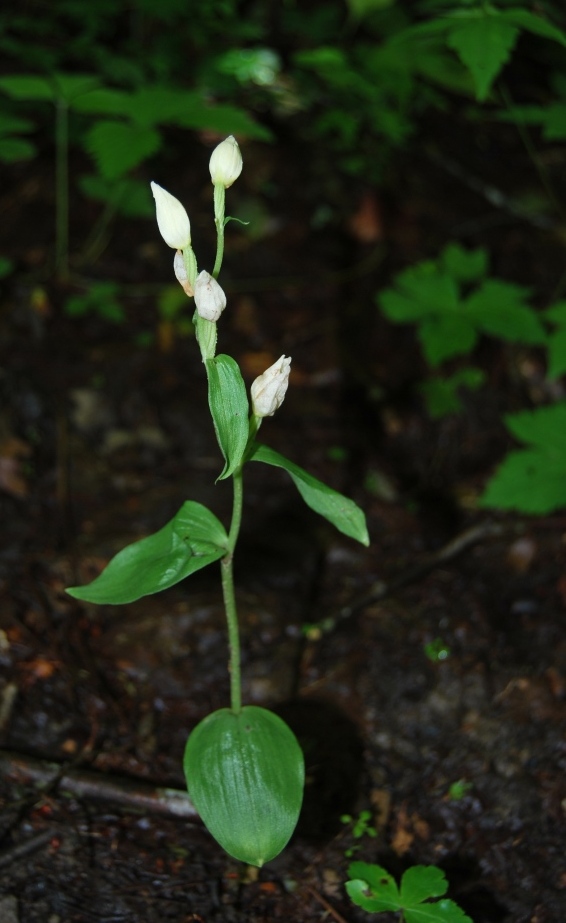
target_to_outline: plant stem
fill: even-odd
[[[214,184],[214,204],[215,222],[217,234],[217,247],[215,263],[212,275],[217,280],[222,263],[224,251],[225,206],[225,196],[226,192],[225,187],[221,184]]]
[[[233,505],[232,518],[228,538],[228,552],[221,562],[222,587],[228,630],[228,636],[230,655],[229,663],[231,708],[234,713],[239,713],[242,707],[241,696],[240,639],[233,576],[233,556],[241,525],[243,498],[243,476],[241,467],[233,474]]]
[[[60,277],[65,280],[68,276],[69,206],[68,173],[68,109],[67,100],[58,97],[56,104],[56,181],[55,185],[56,201],[56,270]]]

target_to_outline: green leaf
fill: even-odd
[[[464,307],[467,317],[475,323],[482,332],[501,338],[507,341],[531,344],[543,344],[546,340],[546,333],[534,309],[524,303],[529,292],[522,287],[496,279],[488,279],[464,301]]]
[[[242,463],[249,435],[249,404],[245,385],[238,366],[234,359],[227,355],[221,354],[206,361],[209,403],[218,442],[225,461],[225,465],[218,479],[224,479],[230,476]]]
[[[473,349],[477,340],[477,334],[471,322],[465,316],[453,314],[446,314],[428,318],[422,322],[418,331],[418,336],[421,341],[426,359],[434,367],[451,357],[468,353]]]
[[[99,87],[78,97],[72,101],[71,107],[78,112],[93,114],[104,115],[127,116],[129,113],[132,98],[131,94],[123,91],[107,87]]]
[[[257,443],[249,459],[282,468],[289,474],[306,504],[312,509],[329,521],[344,534],[355,539],[365,545],[369,545],[369,537],[364,513],[354,502],[326,485],[292,462],[279,453],[263,445]]]
[[[444,895],[447,889],[447,883],[443,871],[434,866],[415,866],[410,868],[403,874],[399,888],[386,870],[378,866],[360,862],[350,864],[348,873],[354,879],[346,883],[347,892],[354,902],[366,910],[372,912],[393,911],[402,913],[405,923],[473,923],[454,901],[444,899],[432,903],[429,899]]]
[[[0,137],[0,160],[6,163],[12,163],[23,160],[28,160],[34,157],[37,151],[36,146],[26,139],[4,137]]]
[[[550,335],[548,343],[548,369],[547,373],[549,378],[553,379],[566,374],[566,325]]]
[[[46,77],[31,75],[11,75],[0,78],[0,88],[10,96],[15,99],[23,101],[46,101],[53,102],[56,98],[55,89],[52,82]]]
[[[123,122],[107,120],[97,122],[85,135],[85,147],[94,158],[101,176],[107,180],[115,180],[121,177],[128,171],[156,152],[161,146],[161,134],[153,129]]]
[[[458,393],[461,388],[466,388],[470,390],[475,390],[481,386],[485,379],[485,373],[477,368],[467,368],[458,371],[451,376],[432,378],[422,383],[420,389],[424,396],[429,415],[434,419],[439,419],[451,413],[459,412],[462,408],[462,403]]]
[[[295,828],[301,808],[304,782],[304,760],[300,746],[288,726],[273,712],[254,706],[245,706],[238,714],[225,708],[208,716],[191,732],[185,749],[184,768],[189,795],[209,831],[228,854],[241,861],[260,867],[278,855],[288,842]]]
[[[515,510],[532,514],[544,514],[566,506],[566,402],[506,416],[507,427],[516,438],[528,444],[530,448],[513,451],[509,453],[488,483],[485,491],[480,500],[480,506]]]
[[[450,243],[443,251],[440,258],[440,264],[445,273],[458,282],[466,284],[478,281],[485,276],[488,266],[488,255],[486,249],[467,250],[456,243]]]
[[[151,195],[149,184],[133,177],[125,177],[110,181],[104,179],[98,175],[86,175],[79,178],[79,185],[84,194],[90,198],[100,201],[111,203],[118,212],[128,217],[153,217],[155,213],[155,205]]]
[[[447,43],[458,55],[463,63],[470,71],[474,80],[477,101],[484,101],[487,97],[494,81],[509,58],[519,34],[519,28],[509,22],[504,21],[501,17],[490,12],[480,18],[472,19],[451,28],[447,37]]]
[[[98,76],[91,74],[76,74],[54,73],[48,76],[28,75],[12,75],[0,78],[0,88],[13,98],[23,101],[49,101],[54,103],[60,100],[64,100],[68,103],[77,96],[90,91],[97,87],[99,83]]]
[[[548,39],[553,40],[563,45],[566,45],[566,34],[547,20],[525,9],[516,8],[512,9],[504,10],[499,11],[500,18],[524,30]]]
[[[157,532],[124,548],[109,563],[103,572],[88,585],[68,588],[67,592],[77,599],[100,604],[124,604],[171,587],[188,576],[222,557],[226,552],[228,538],[224,528],[216,516],[200,503],[186,501],[173,519]]]

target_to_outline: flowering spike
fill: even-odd
[[[290,372],[291,359],[283,355],[252,383],[251,390],[252,406],[254,415],[259,418],[267,416],[272,416],[281,405],[284,399],[287,390]]]
[[[190,222],[186,211],[180,201],[155,182],[150,183],[156,206],[156,216],[159,230],[166,243],[171,247],[177,250],[181,250],[190,246],[191,241]]]
[[[241,153],[237,141],[233,136],[229,136],[215,148],[211,156],[209,167],[212,181],[214,185],[221,185],[226,189],[230,187],[239,176],[242,170],[243,164]]]
[[[226,306],[226,297],[224,292],[218,282],[207,272],[203,270],[197,277],[194,290],[195,304],[199,316],[207,320],[215,322],[219,320],[222,312]]]

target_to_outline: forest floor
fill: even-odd
[[[52,165],[12,168],[2,183],[3,253],[16,261],[17,272],[4,281],[1,303],[0,507],[4,534],[0,555],[0,920],[4,923],[217,923],[275,921],[361,923],[369,917],[349,902],[344,889],[351,857],[379,863],[396,875],[412,864],[435,864],[445,870],[453,897],[476,923],[562,923],[566,918],[566,635],[566,518],[489,514],[474,502],[509,443],[500,415],[525,405],[537,378],[536,357],[489,343],[480,347],[489,385],[466,398],[465,412],[434,423],[428,418],[413,386],[424,373],[414,335],[381,319],[373,298],[395,270],[438,251],[450,239],[493,250],[497,274],[548,294],[562,270],[563,242],[553,230],[539,229],[498,208],[432,161],[397,166],[402,182],[386,196],[359,183],[335,205],[335,220],[313,229],[318,191],[301,176],[309,151],[244,145],[247,172],[230,193],[229,214],[259,199],[260,182],[275,189],[255,235],[229,223],[224,283],[229,303],[220,325],[220,350],[236,357],[248,382],[283,353],[293,358],[291,385],[283,408],[261,428],[263,440],[359,503],[367,513],[371,546],[357,546],[307,510],[284,473],[253,464],[246,476],[246,512],[236,571],[242,633],[244,700],[273,708],[286,718],[303,745],[307,767],[306,805],[288,849],[261,870],[246,868],[223,853],[182,798],[160,790],[184,790],[182,755],[188,734],[202,717],[228,703],[227,645],[217,569],[213,566],[161,594],[119,608],[77,604],[64,587],[91,580],[122,546],[160,528],[187,499],[199,500],[227,522],[231,500],[227,483],[214,484],[221,463],[206,405],[205,378],[196,343],[155,314],[156,291],[170,280],[170,255],[151,221],[121,226],[85,282],[110,279],[123,285],[126,320],[116,325],[98,316],[68,317],[64,301],[86,283],[44,276],[51,245]],[[195,248],[213,253],[209,189],[203,191],[209,149],[194,141],[201,154],[156,179],[182,197],[192,217]],[[470,147],[470,172],[507,159],[504,135]],[[370,810],[377,836],[359,835],[340,817]],[[73,214],[72,240],[85,236],[93,219],[87,207]]]

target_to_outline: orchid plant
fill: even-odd
[[[216,354],[217,324],[226,306],[226,296],[217,280],[223,259],[225,226],[231,218],[225,216],[225,194],[242,171],[242,157],[236,141],[231,135],[214,149],[209,163],[213,186],[217,249],[213,272],[198,271],[188,214],[180,201],[156,183],[152,183],[158,227],[165,242],[175,250],[174,273],[187,295],[194,299],[196,336],[207,375],[209,406],[224,465],[217,479],[233,479],[233,510],[228,531],[209,508],[188,499],[173,518],[157,532],[121,550],[91,584],[69,588],[67,592],[77,599],[100,604],[125,604],[166,589],[211,563],[219,561],[229,643],[230,705],[207,716],[189,735],[184,757],[184,768],[190,797],[209,831],[231,856],[257,867],[272,859],[284,848],[295,828],[301,808],[304,782],[304,762],[301,748],[290,728],[274,713],[261,707],[242,704],[239,630],[233,574],[233,560],[241,524],[243,505],[243,468],[250,462],[261,462],[287,471],[307,505],[335,525],[340,531],[367,546],[369,542],[364,514],[355,503],[321,482],[281,454],[256,441],[263,419],[273,415],[283,402],[289,382],[291,359],[283,355],[251,384],[250,400],[237,361],[225,354]]]

